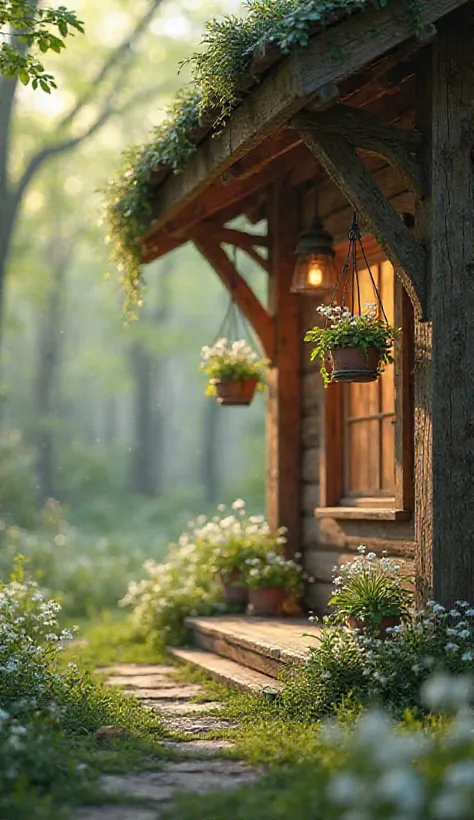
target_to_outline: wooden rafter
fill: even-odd
[[[307,115],[300,121],[295,117],[294,124],[307,146],[327,170],[328,174],[360,215],[363,221],[387,256],[410,296],[416,315],[420,318],[426,318],[426,268],[427,262],[425,249],[417,239],[411,234],[398,214],[387,200],[351,144],[345,137],[334,133],[329,134],[311,126]]]
[[[268,236],[252,234],[234,229],[215,223],[210,222],[208,223],[204,222],[200,228],[200,233],[206,232],[206,236],[211,237],[219,243],[229,244],[241,249],[247,254],[269,274],[270,268],[269,260],[263,256],[255,249],[258,247],[268,248]]]
[[[273,319],[242,276],[238,272],[221,245],[213,238],[209,238],[205,232],[195,234],[193,240],[197,249],[213,268],[227,289],[232,290],[237,305],[251,325],[260,340],[262,347],[267,358],[273,361],[275,344],[275,335]]]
[[[412,23],[405,11],[404,0],[398,0],[381,9],[354,16],[316,37],[307,47],[299,49],[282,61],[242,103],[219,135],[205,140],[189,162],[184,173],[169,178],[163,186],[154,214],[158,228],[177,216],[183,206],[200,197],[204,190],[231,167],[311,101],[321,100],[322,108],[328,104],[324,92],[329,87],[335,87],[408,40],[413,39]],[[432,23],[463,4],[466,0],[420,0],[424,23]],[[344,58],[340,59],[336,52],[342,53]]]
[[[305,127],[306,119],[308,127],[330,134],[342,135],[354,146],[370,154],[383,156],[405,181],[409,190],[419,199],[423,198],[425,185],[422,167],[417,155],[422,146],[423,140],[422,134],[413,129],[404,129],[382,121],[366,111],[341,105],[336,105],[326,112],[302,113],[297,116],[299,126]]]

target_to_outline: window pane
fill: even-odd
[[[380,453],[379,420],[356,422],[349,425],[349,471],[347,492],[363,495],[377,490],[379,486],[379,467]]]
[[[349,400],[348,402],[349,406],[348,415],[349,418],[356,418],[379,414],[380,401],[379,396],[379,386],[377,382],[370,382],[368,383],[356,383],[348,385]]]

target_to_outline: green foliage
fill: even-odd
[[[361,12],[371,7],[380,8],[388,4],[389,0],[245,0],[246,14],[241,17],[231,16],[208,22],[202,44],[204,48],[192,55],[187,62],[192,66],[193,85],[179,93],[164,123],[154,130],[147,145],[130,149],[124,154],[122,166],[106,190],[106,208],[113,259],[118,264],[127,312],[140,301],[142,243],[151,226],[153,193],[152,170],[163,165],[178,173],[197,148],[191,137],[199,123],[199,115],[211,113],[214,119],[214,130],[219,129],[258,78],[249,73],[254,55],[267,46],[273,46],[286,55],[294,48],[306,46],[310,38],[352,13]],[[415,30],[420,26],[420,0],[405,0]]]
[[[411,619],[387,631],[387,637],[383,640],[369,633],[361,634],[342,627],[327,626],[323,628],[317,645],[311,649],[309,660],[304,668],[295,670],[285,685],[281,699],[288,714],[317,719],[335,712],[349,703],[359,708],[376,701],[400,716],[408,709],[422,712],[424,708],[420,693],[420,687],[434,671],[445,670],[457,676],[474,672],[474,609],[463,601],[447,613],[441,605],[430,602],[426,610],[412,615]]]
[[[151,511],[152,504],[125,506],[123,521],[109,513],[107,518],[108,534],[103,536],[96,530],[76,529],[68,523],[64,511],[57,502],[50,500],[37,518],[34,531],[6,525],[0,533],[0,580],[6,581],[11,571],[16,555],[21,552],[25,557],[25,571],[28,577],[36,581],[46,593],[59,600],[66,616],[78,618],[86,617],[115,606],[126,590],[129,580],[140,572],[143,563],[152,551],[158,558],[164,556],[169,533],[159,519],[160,509]],[[135,518],[132,526],[129,521],[130,516]],[[172,520],[166,524],[172,529]]]
[[[406,617],[412,596],[405,590],[403,583],[407,581],[399,574],[403,563],[384,557],[379,561],[374,553],[366,554],[366,548],[362,545],[359,549],[359,557],[335,569],[335,590],[328,603],[336,609],[334,619],[335,623],[345,623],[349,618],[353,618],[373,628],[379,627],[383,617],[390,616]]]
[[[69,36],[74,36],[74,32],[84,33],[83,23],[79,20],[74,12],[69,11],[63,6],[56,8],[44,7],[34,0],[7,0],[0,6],[0,35],[9,36],[0,44],[0,73],[9,78],[18,77],[23,85],[27,85],[31,82],[34,89],[40,88],[47,93],[57,87],[53,76],[45,72],[44,66],[37,57],[38,52],[44,54],[50,51],[60,53],[65,47],[65,39]]]
[[[309,578],[301,566],[291,559],[286,559],[283,555],[271,551],[246,560],[244,570],[244,577],[248,587],[252,589],[275,588],[282,588],[298,597],[302,594],[304,583]]]
[[[124,310],[126,315],[133,315],[133,307],[140,304],[141,283],[139,265],[141,260],[143,240],[147,235],[152,216],[153,187],[151,183],[151,171],[161,165],[167,165],[174,171],[179,171],[196,148],[191,139],[192,131],[197,128],[199,121],[198,105],[199,99],[195,91],[184,89],[179,92],[164,121],[154,131],[148,145],[130,147],[123,155],[122,167],[109,182],[105,195],[106,216],[110,232],[109,239],[112,249],[112,259],[117,265],[124,297]]]
[[[226,608],[220,576],[225,580],[229,580],[234,570],[243,570],[249,557],[263,557],[272,550],[281,550],[285,540],[282,531],[273,534],[262,516],[247,516],[243,500],[239,499],[233,503],[233,511],[230,515],[223,504],[219,506],[218,513],[209,520],[204,515],[189,523],[187,530],[181,536],[177,544],[170,545],[169,561],[164,565],[148,560],[144,565],[148,577],[138,582],[131,583],[122,604],[133,607],[133,618],[138,630],[147,638],[153,640],[158,647],[186,642],[189,633],[183,622],[187,616],[208,615],[224,612]],[[292,569],[285,577],[292,580],[296,571]]]
[[[386,320],[379,317],[376,313],[374,304],[365,314],[352,315],[348,308],[319,306],[318,310],[326,320],[324,327],[316,326],[305,333],[304,341],[312,343],[314,347],[311,353],[311,361],[318,357],[321,361],[321,374],[326,388],[333,379],[332,372],[327,372],[326,363],[334,349],[339,348],[357,347],[363,349],[367,355],[369,349],[375,349],[380,357],[378,372],[382,374],[384,365],[394,361],[391,351],[394,341],[401,332],[401,328],[394,328],[387,324]]]
[[[458,714],[453,723],[439,731],[427,732],[415,725],[396,726],[381,712],[371,711],[351,726],[345,728],[337,724],[329,724],[320,731],[310,758],[286,767],[274,766],[252,786],[233,791],[231,798],[223,791],[200,797],[188,795],[178,796],[177,803],[165,817],[183,820],[226,820],[231,812],[233,820],[246,820],[253,817],[263,820],[286,820],[289,816],[303,820],[408,820],[468,820],[474,798],[474,751],[472,714],[463,711],[462,700]],[[286,748],[285,737],[282,731],[282,745]],[[295,740],[295,753],[299,743]]]
[[[157,719],[141,707],[137,701],[102,683],[70,663],[67,667],[61,667],[58,662],[61,650],[72,634],[61,629],[58,620],[60,608],[56,602],[46,600],[36,585],[24,579],[20,561],[10,583],[0,588],[0,817],[24,820],[56,820],[65,817],[61,807],[93,798],[97,787],[97,775],[104,764],[109,767],[132,766],[140,759],[163,756],[158,742],[163,735]],[[97,755],[94,733],[105,724],[119,726],[127,732],[124,747],[111,752],[107,758]]]
[[[18,430],[5,430],[0,433],[0,515],[4,526],[13,523],[26,527],[34,525],[35,515],[35,498],[33,453],[23,442],[21,435]]]

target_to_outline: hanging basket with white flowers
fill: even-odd
[[[332,382],[374,382],[383,371],[385,365],[393,362],[392,347],[401,329],[390,326],[363,247],[357,216],[355,212],[349,235],[349,244],[346,258],[329,306],[321,305],[317,309],[324,320],[323,326],[317,325],[306,332],[305,341],[314,345],[310,360],[317,358],[321,359],[321,374],[326,388]],[[357,259],[360,253],[370,278],[376,300],[361,306],[361,292]],[[350,308],[345,299],[350,299]],[[341,305],[335,304],[340,299]]]
[[[220,404],[227,406],[247,406],[251,404],[256,390],[264,388],[268,363],[253,350],[249,343],[242,339],[231,342],[225,338],[219,338],[212,347],[204,346],[201,352],[201,368],[209,377],[209,381],[206,395],[216,396]]]
[[[391,326],[378,315],[375,304],[367,304],[363,313],[353,315],[348,308],[337,306],[320,306],[316,309],[327,320],[324,327],[315,327],[307,331],[304,341],[313,343],[314,347],[311,354],[311,361],[318,357],[321,361],[321,374],[326,387],[332,382],[372,382],[383,372],[384,366],[394,361],[391,351],[395,339],[401,331],[397,328]]]

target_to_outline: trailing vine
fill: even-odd
[[[146,145],[131,147],[124,153],[121,166],[105,191],[107,219],[113,260],[118,265],[127,313],[139,302],[141,281],[140,265],[143,241],[149,230],[152,217],[152,205],[155,193],[149,174],[158,166],[167,166],[175,173],[179,172],[197,149],[192,137],[202,115],[213,111],[214,131],[218,131],[252,85],[259,81],[250,74],[255,53],[269,46],[275,46],[285,55],[293,49],[306,46],[310,38],[344,17],[373,7],[382,8],[392,0],[244,0],[246,14],[241,17],[231,16],[208,22],[202,42],[205,48],[188,59],[192,67],[193,86],[179,92],[163,123],[153,130],[150,141]],[[422,20],[421,0],[404,0],[414,31],[418,33]]]

